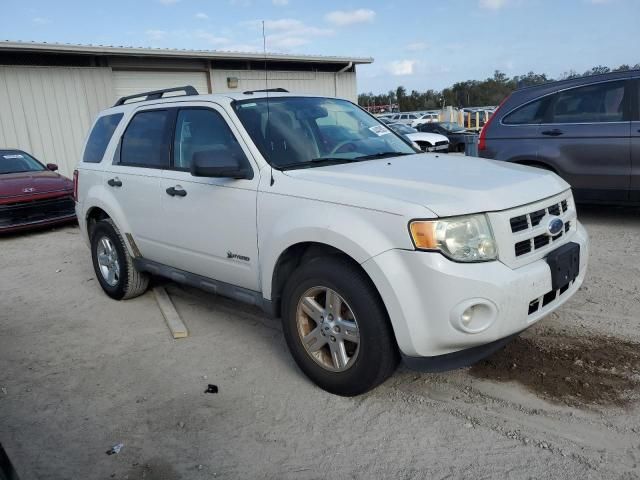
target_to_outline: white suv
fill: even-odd
[[[483,357],[564,303],[581,285],[587,268],[588,238],[578,220],[570,188],[561,178],[545,170],[475,158],[422,153],[359,107],[346,100],[260,91],[228,95],[197,95],[187,87],[183,96],[163,97],[164,91],[146,93],[135,103],[126,98],[100,114],[87,141],[84,156],[74,176],[79,225],[89,245],[97,278],[106,294],[118,300],[143,294],[150,274],[156,274],[261,307],[282,320],[284,334],[296,363],[319,386],[338,395],[356,395],[375,387],[392,374],[401,356],[411,365],[426,369],[458,367]]]

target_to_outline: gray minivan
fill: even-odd
[[[576,202],[591,203],[640,203],[640,69],[571,79],[516,90],[504,101],[485,126],[480,135],[478,149],[481,157],[530,165],[552,170],[572,185]]]

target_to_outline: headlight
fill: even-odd
[[[478,262],[494,260],[497,258],[497,247],[488,220],[484,214],[455,217],[429,221],[412,221],[409,226],[412,239],[416,248],[422,250],[435,250],[439,251],[452,260],[462,262]]]

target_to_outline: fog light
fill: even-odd
[[[471,306],[465,310],[461,316],[461,320],[463,325],[467,326],[471,323],[473,316],[474,306]]]
[[[461,302],[451,310],[450,319],[451,325],[457,330],[466,333],[479,333],[487,329],[493,324],[496,319],[498,312],[497,306],[492,301],[482,298],[473,298]]]

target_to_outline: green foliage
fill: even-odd
[[[446,106],[463,107],[497,105],[515,89],[544,83],[555,80],[544,74],[538,74],[532,71],[524,75],[508,78],[504,72],[496,70],[493,76],[481,81],[473,80],[458,82],[449,87],[439,91],[431,89],[421,92],[413,90],[408,94],[404,86],[398,86],[395,90],[391,90],[385,94],[363,93],[358,96],[358,102],[361,106],[365,106],[398,104],[400,111],[406,111],[439,109]],[[625,71],[633,69],[640,69],[640,63],[633,66],[624,64],[614,69],[604,66],[596,66],[581,74],[571,70],[562,74],[557,80],[607,73],[611,71]]]

